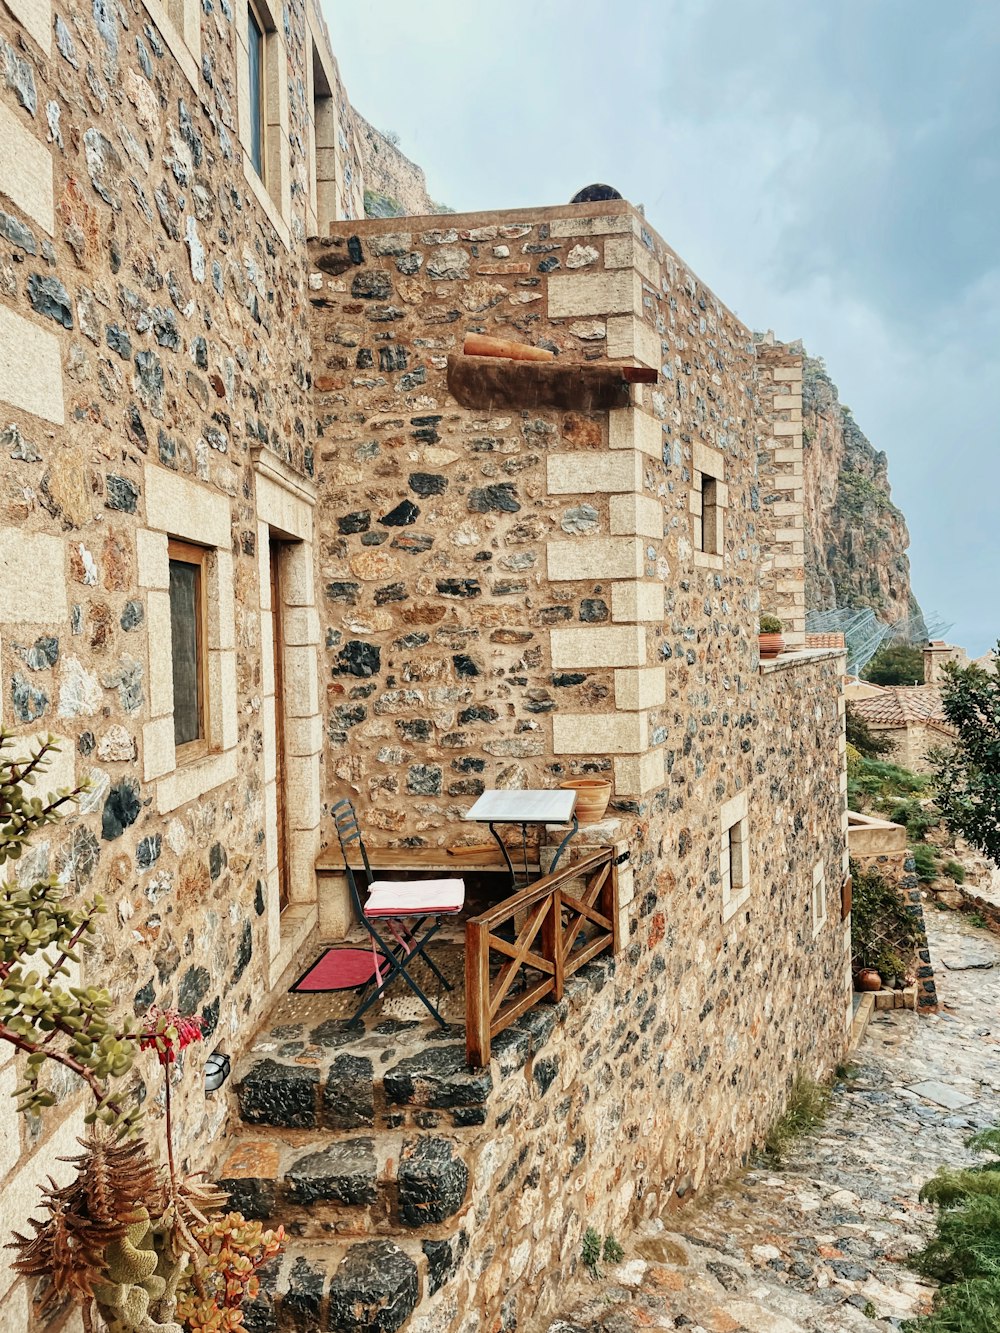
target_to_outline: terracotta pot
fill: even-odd
[[[560,788],[574,790],[578,793],[575,809],[576,818],[580,824],[594,823],[603,818],[611,797],[612,785],[610,779],[590,778],[583,778],[566,781],[560,784]]]
[[[778,657],[784,651],[785,645],[782,635],[778,633],[759,633],[759,655],[762,660],[772,660]]]
[[[855,978],[856,989],[863,992],[874,992],[882,989],[882,980],[878,971],[872,968],[866,968],[858,971]]]

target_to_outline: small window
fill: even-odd
[[[826,892],[825,869],[822,862],[818,862],[814,868],[811,901],[812,927],[814,937],[819,933],[826,921],[827,913],[827,897]]]
[[[742,818],[722,829],[720,853],[720,877],[722,893],[722,917],[724,922],[730,920],[749,898],[750,891],[749,872],[749,855],[747,819]]]
[[[252,5],[248,4],[247,10],[248,22],[247,34],[249,74],[250,156],[258,176],[264,180],[264,136],[263,103],[265,42],[263,26],[259,20]]]
[[[721,530],[718,479],[706,473],[694,472],[692,511],[694,546],[696,550],[715,555],[721,554]]]
[[[208,749],[206,628],[207,614],[205,564],[208,552],[205,548],[172,540],[168,545],[174,732],[178,760],[192,757]]]

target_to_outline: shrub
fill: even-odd
[[[777,633],[781,633],[783,629],[783,622],[777,617],[773,615],[764,613],[760,615],[759,622],[759,632],[763,634]]]
[[[939,1205],[936,1233],[930,1242],[910,1259],[910,1265],[920,1273],[941,1283],[931,1315],[903,1325],[911,1333],[994,1333],[1000,1325],[1000,1159],[1000,1128],[982,1131],[967,1141],[967,1147],[994,1154],[992,1158],[980,1166],[959,1170],[943,1168],[922,1187],[920,1198]]]
[[[966,873],[963,865],[955,860],[948,860],[942,868],[944,874],[950,878],[957,884],[964,884]]]
[[[911,849],[918,878],[921,883],[931,883],[937,878],[938,872],[937,862],[938,858],[938,853],[929,843],[919,843]]]

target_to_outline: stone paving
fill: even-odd
[[[940,1165],[972,1160],[963,1143],[971,1130],[1000,1122],[1000,941],[959,914],[927,908],[927,924],[942,1005],[942,1013],[923,1018],[903,1009],[876,1013],[849,1079],[838,1084],[825,1125],[793,1146],[781,1169],[755,1167],[695,1204],[645,1224],[639,1233],[622,1239],[626,1255],[619,1266],[602,1265],[599,1281],[587,1280],[566,1291],[559,1320],[549,1319],[526,1333],[630,1333],[639,1329],[685,1329],[686,1333],[824,1333],[835,1330],[892,1330],[928,1307],[933,1291],[905,1266],[905,1256],[919,1247],[932,1228],[933,1211],[918,1202],[919,1187]]]

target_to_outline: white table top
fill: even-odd
[[[536,823],[561,824],[571,821],[578,793],[570,789],[529,789],[525,790],[486,790],[463,817],[466,821],[532,824]]]

